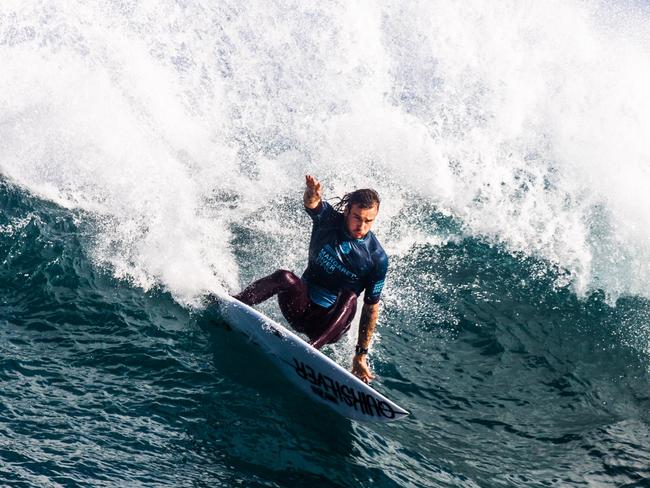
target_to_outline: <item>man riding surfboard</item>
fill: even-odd
[[[251,284],[234,298],[248,305],[258,304],[277,294],[280,308],[285,318],[296,331],[306,334],[315,348],[319,349],[326,344],[337,342],[349,328],[356,311],[358,295],[364,291],[364,302],[360,321],[358,339],[352,364],[352,372],[366,383],[370,382],[374,377],[366,361],[368,350],[377,322],[379,309],[378,305],[388,266],[388,258],[371,229],[378,213],[380,202],[378,194],[372,189],[359,189],[344,195],[336,209],[322,199],[321,183],[313,176],[306,174],[306,186],[303,198],[305,209],[313,221],[309,250],[308,265],[301,278],[286,270],[279,270]]]

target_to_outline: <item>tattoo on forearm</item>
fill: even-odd
[[[360,321],[359,332],[359,337],[358,344],[367,349],[371,341],[376,325],[378,317],[378,305],[364,305]]]

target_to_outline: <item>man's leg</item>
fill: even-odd
[[[249,305],[254,305],[260,303],[277,294],[280,308],[284,316],[287,320],[297,331],[302,332],[301,320],[310,307],[310,301],[306,284],[292,272],[285,270],[277,270],[276,272],[255,282],[249,286],[239,294],[234,296],[238,300]]]
[[[299,332],[303,332],[302,323],[305,316],[311,308],[311,303],[308,292],[308,288],[305,282],[292,273],[286,272],[287,273],[282,279],[289,285],[278,293],[278,304],[284,316],[292,327]]]
[[[313,337],[309,334],[312,346],[318,349],[329,343],[337,342],[344,333],[348,330],[356,312],[357,298],[355,293],[348,290],[344,290],[339,295],[335,304],[324,317],[323,321],[324,325],[323,329]]]
[[[270,275],[256,281],[233,297],[248,305],[254,305],[262,302],[277,294],[282,294],[286,293],[290,296],[296,295],[300,297],[307,294],[301,290],[304,286],[301,280],[294,274],[286,270],[278,270]]]
[[[281,311],[293,328],[299,332],[306,333],[309,337],[313,346],[318,349],[329,343],[335,342],[348,330],[356,312],[357,295],[353,292],[346,290],[342,291],[331,309],[327,310],[311,304],[306,284],[294,274],[285,270],[279,270],[253,283],[239,294],[233,297],[249,305],[259,304],[277,293]]]

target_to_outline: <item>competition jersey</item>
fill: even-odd
[[[353,238],[346,231],[343,214],[337,211],[327,202],[323,201],[314,209],[305,209],[312,219],[313,225],[309,248],[309,258],[307,268],[301,277],[308,285],[310,300],[318,305],[328,308],[335,303],[339,291],[346,289],[354,291],[358,297],[365,290],[364,302],[368,304],[376,304],[379,300],[388,266],[388,258],[374,234],[370,232],[360,239]]]

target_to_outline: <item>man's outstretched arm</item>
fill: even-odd
[[[379,304],[368,304],[364,303],[360,320],[357,346],[364,350],[368,349],[372,339],[373,334],[375,330],[379,313]],[[352,362],[352,372],[367,384],[375,378],[366,362],[367,353],[360,354],[356,352]]]
[[[322,195],[322,191],[320,182],[312,175],[306,175],[306,186],[305,191],[303,197],[304,202],[304,206],[309,209],[315,209],[321,201]]]

